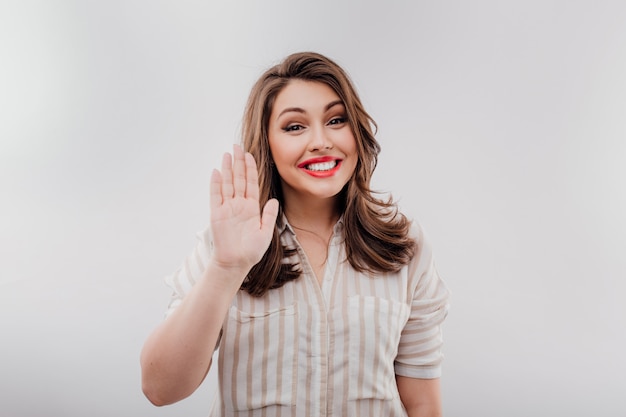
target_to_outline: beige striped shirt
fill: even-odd
[[[282,243],[297,248],[297,256],[303,272],[301,277],[261,297],[253,297],[242,291],[238,292],[224,321],[219,346],[218,373],[219,391],[210,416],[284,417],[343,416],[406,416],[395,382],[395,374],[419,379],[440,377],[442,356],[441,325],[447,313],[448,291],[434,267],[431,250],[419,225],[414,225],[411,232],[419,245],[413,260],[398,272],[374,276],[355,271],[346,260],[342,238],[344,230],[341,220],[336,224],[330,244],[325,272],[321,286],[314,274],[292,228],[285,222],[281,235]],[[177,272],[165,280],[174,291],[168,313],[176,307],[202,273],[209,259],[211,233],[207,230],[199,235],[199,242],[194,252]]]

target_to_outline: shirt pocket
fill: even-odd
[[[376,399],[381,400],[390,400],[399,397],[395,378],[394,363],[402,330],[408,318],[410,308],[401,302],[373,296],[353,296],[348,299],[349,345],[349,371],[350,381],[348,389],[348,400]]]
[[[230,308],[220,348],[226,358],[222,362],[224,369],[220,369],[222,398],[226,409],[233,411],[242,411],[262,408],[272,405],[294,406],[296,401],[297,387],[298,321],[297,306],[295,304],[263,312],[244,312],[234,306]]]

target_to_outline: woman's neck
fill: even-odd
[[[341,215],[341,211],[336,197],[332,199],[324,200],[315,199],[305,200],[300,199],[293,201],[285,201],[283,209],[287,219],[292,226],[309,230],[316,230],[320,231],[332,229]]]

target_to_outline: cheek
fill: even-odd
[[[358,158],[355,153],[355,155],[351,162],[350,169],[350,171],[353,173],[350,175],[355,175],[355,174],[357,170],[358,162]]]
[[[294,159],[295,152],[293,150],[289,145],[285,143],[280,143],[282,144],[277,144],[273,147],[270,148],[275,163],[287,163]]]
[[[358,158],[358,151],[356,141],[353,136],[354,135],[350,134],[343,138],[343,144],[344,152],[349,155],[354,157],[355,159]]]
[[[346,149],[346,153],[350,155],[351,168],[353,172],[354,173],[358,168],[359,162],[361,159],[359,155],[359,152],[355,141],[352,139],[350,146]]]
[[[282,158],[281,156],[283,152],[284,147],[281,147],[278,143],[276,139],[269,138],[268,143],[270,153],[273,161],[276,162]]]

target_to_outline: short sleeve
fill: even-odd
[[[415,256],[408,266],[409,282],[413,296],[410,302],[410,316],[401,334],[398,352],[395,362],[395,371],[397,375],[415,378],[428,379],[441,377],[441,364],[443,359],[442,346],[442,324],[447,315],[449,306],[449,291],[446,285],[437,272],[432,255],[432,250],[419,226],[415,226],[413,231],[416,235],[417,248]]]
[[[165,315],[167,317],[175,310],[189,291],[201,276],[208,265],[212,244],[211,232],[208,228],[202,232],[197,233],[198,242],[192,253],[185,259],[183,263],[174,274],[170,275],[165,278],[165,284],[173,290],[172,295],[167,309]]]

